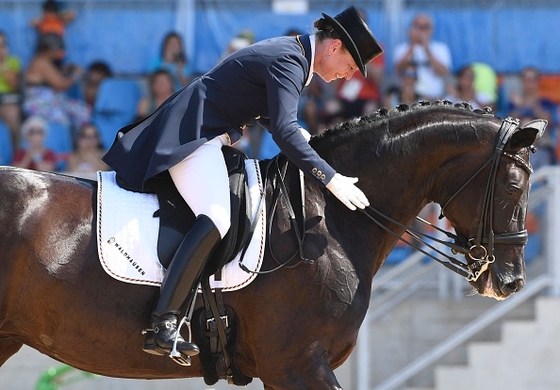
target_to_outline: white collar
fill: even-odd
[[[315,49],[315,36],[316,35],[312,34],[309,37],[310,41],[311,51],[311,60],[309,74],[305,86],[309,85],[311,81],[314,74],[314,68],[313,63],[314,65]]]

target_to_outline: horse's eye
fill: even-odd
[[[514,185],[510,185],[506,187],[506,192],[510,195],[515,195],[519,189],[520,188]]]

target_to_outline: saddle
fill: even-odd
[[[218,273],[223,266],[234,259],[238,252],[242,250],[250,239],[252,234],[250,197],[245,168],[246,154],[230,146],[223,146],[222,150],[229,178],[231,209],[231,226],[226,235],[208,261],[201,280],[204,305],[193,314],[193,337],[201,349],[200,357],[204,373],[204,381],[211,386],[219,379],[227,379],[231,384],[246,385],[253,380],[245,375],[235,365],[235,341],[237,330],[237,320],[232,307],[223,304],[221,289],[216,289],[213,295],[209,285],[209,276]],[[156,193],[159,207],[153,216],[160,219],[157,245],[158,257],[162,265],[167,269],[183,238],[196,221],[196,217],[176,188],[167,170],[150,180],[146,193]],[[116,181],[120,187],[130,190],[125,181],[117,175]]]
[[[247,194],[248,188],[245,167],[246,155],[238,149],[225,145],[222,150],[228,171],[230,188],[231,210],[231,227],[209,260],[205,269],[205,274],[213,274],[233,259],[250,237],[251,220],[249,198]],[[196,219],[195,215],[177,190],[167,170],[150,180],[145,192],[156,194],[160,208],[154,213],[154,218],[159,217],[160,221],[157,244],[157,251],[160,262],[167,269],[181,241],[193,225]],[[117,184],[124,189],[131,190],[124,179],[117,175]]]

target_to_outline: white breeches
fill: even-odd
[[[202,214],[207,216],[216,224],[222,239],[230,228],[231,220],[229,181],[227,170],[221,149],[225,145],[229,145],[229,137],[224,134],[205,143],[182,161],[169,169],[170,175],[176,187],[181,195],[197,217]]]

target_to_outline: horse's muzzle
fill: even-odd
[[[525,283],[525,279],[523,278],[517,278],[511,281],[505,281],[501,284],[500,289],[503,295],[508,296],[519,291],[524,287]]]
[[[475,287],[480,295],[493,298],[497,300],[504,300],[521,290],[525,284],[525,278],[520,276],[518,277],[509,277],[502,279],[496,276],[492,271],[488,270],[476,281],[471,281],[470,284]]]

